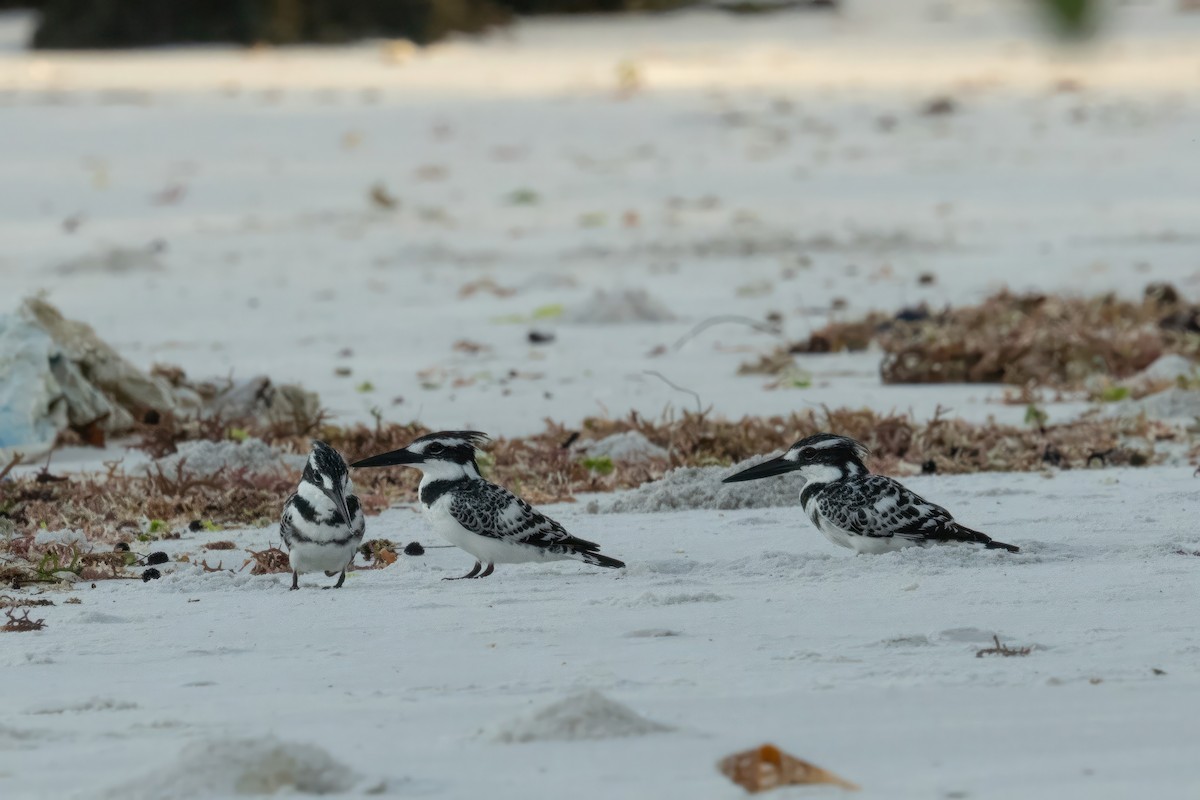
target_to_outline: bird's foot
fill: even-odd
[[[451,577],[443,578],[443,580],[453,580],[472,579],[484,576],[479,574],[482,567],[481,562],[477,561],[471,571],[464,575],[456,577]],[[491,564],[488,570],[484,575],[491,574]]]

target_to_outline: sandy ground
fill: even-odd
[[[1200,789],[1193,724],[1200,711],[1200,637],[1193,622],[1200,538],[1192,525],[1195,483],[1187,470],[1102,470],[1059,474],[913,479],[912,488],[954,507],[960,518],[1022,546],[1019,556],[956,546],[871,557],[833,549],[791,509],[589,516],[580,504],[549,509],[570,529],[631,562],[621,573],[568,564],[503,566],[486,581],[441,582],[465,570],[471,559],[456,549],[434,549],[382,571],[352,572],[343,591],[320,591],[324,576],[305,578],[301,593],[286,592],[287,577],[208,574],[183,564],[151,584],[107,582],[73,592],[83,603],[34,610],[51,624],[45,632],[7,636],[0,657],[11,692],[0,714],[0,781],[7,797],[91,797],[129,781],[149,797],[186,796],[210,778],[175,762],[180,751],[230,739],[267,737],[318,745],[361,777],[354,792],[385,784],[387,795],[451,797],[739,797],[713,765],[720,756],[769,740],[863,785],[865,798],[1194,797]],[[674,731],[635,738],[507,744],[494,741],[531,711],[591,688]],[[405,508],[371,519],[368,535],[431,542],[420,518]],[[1025,657],[975,656],[996,635],[1006,644],[1034,648]],[[274,530],[236,534],[248,548],[266,546]],[[207,553],[209,564],[240,565],[244,553]],[[160,768],[187,776],[169,796]],[[174,552],[222,534],[202,534],[166,546]],[[827,790],[782,792],[781,797],[834,796]]]
[[[695,325],[714,316],[783,314],[786,335],[799,338],[834,314],[975,301],[997,288],[1137,295],[1148,280],[1173,280],[1188,297],[1197,293],[1200,18],[1163,1],[1120,6],[1112,36],[1086,50],[1053,48],[1008,3],[855,2],[845,15],[548,20],[419,52],[384,43],[332,49],[150,51],[130,54],[26,54],[17,46],[28,19],[0,16],[0,126],[6,180],[0,183],[0,276],[7,298],[40,291],[141,365],[175,362],[196,376],[264,373],[316,389],[341,422],[385,417],[513,435],[595,414],[656,413],[696,402],[647,370],[693,391],[720,415],[765,414],[829,403],[1019,421],[1025,410],[999,403],[1000,387],[881,387],[876,354],[803,358],[812,388],[774,391],[735,369],[776,340],[738,324],[715,327],[674,348]],[[769,740],[862,784],[871,798],[1196,797],[1197,636],[1192,613],[1200,587],[1190,468],[914,479],[913,487],[1024,551],[1017,557],[958,548],[859,558],[833,549],[791,510],[592,516],[579,505],[552,509],[568,526],[630,562],[622,574],[569,565],[506,567],[485,582],[441,583],[470,565],[464,553],[442,548],[382,571],[353,573],[344,591],[286,593],[282,578],[210,575],[182,566],[153,584],[107,582],[76,592],[83,603],[43,609],[45,632],[2,635],[7,694],[0,706],[0,794],[13,798],[226,796],[212,776],[261,782],[289,770],[237,739],[271,737],[341,789],[436,797],[739,797],[712,766],[719,756]],[[638,738],[505,744],[494,741],[517,717],[588,688],[675,730]],[[567,321],[597,290],[645,289],[676,317],[655,324],[583,325]],[[408,509],[371,519],[368,535],[435,543]],[[1035,649],[1026,658],[975,657],[993,636]],[[275,535],[268,529],[220,534],[258,548]],[[294,743],[314,745],[348,768],[341,772]],[[553,345],[529,345],[530,327],[555,332]],[[951,114],[921,113],[937,97],[953,98]],[[790,790],[779,797],[831,796],[835,790]],[[474,355],[453,348],[462,339],[491,348]],[[67,459],[86,467],[100,457],[76,450]],[[1067,403],[1049,410],[1055,420],[1081,410]]]

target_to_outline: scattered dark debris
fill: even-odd
[[[515,288],[500,286],[492,278],[483,278],[465,284],[458,290],[458,298],[463,299],[468,298],[477,293],[486,293],[501,298],[508,297],[517,293]]]
[[[204,548],[208,550],[231,550],[236,548],[236,544],[234,542],[226,540],[222,540],[218,541],[210,542],[204,545]]]
[[[1063,460],[1063,456],[1060,450],[1052,443],[1048,443],[1042,453],[1042,462],[1053,467],[1058,467],[1062,466]]]
[[[368,194],[371,204],[375,207],[382,210],[393,210],[398,207],[399,201],[395,196],[390,193],[387,187],[383,183],[377,182],[371,186]]]
[[[1089,680],[1089,684],[1094,685],[1098,685],[1103,682],[1103,679],[1099,677],[1090,677]]]
[[[187,528],[190,532],[199,532],[205,528],[201,520],[197,519],[193,519],[188,523]]]
[[[937,474],[938,470],[937,462],[933,458],[925,460],[921,465],[921,473],[927,475]]]
[[[555,334],[550,331],[544,331],[533,329],[528,332],[528,340],[530,344],[539,345],[553,343],[556,338]]]
[[[929,272],[924,272],[919,274],[917,279],[918,285],[925,286],[930,286],[936,284],[937,280],[936,274]]]
[[[348,377],[352,375],[353,371],[351,367],[343,365],[335,367],[334,372],[335,376],[340,377]]]
[[[420,556],[425,554],[425,549],[418,541],[412,541],[404,547],[404,554],[410,556]]]
[[[949,96],[939,96],[928,100],[921,108],[921,114],[928,116],[948,115],[958,111],[958,102]]]
[[[490,346],[483,343],[465,339],[461,339],[454,342],[452,346],[453,351],[471,355],[476,355],[486,353],[492,350]]]
[[[1200,550],[1191,550],[1177,549],[1173,551],[1176,555],[1189,556],[1193,556],[1200,557]]]
[[[145,563],[150,566],[153,566],[169,562],[170,559],[167,553],[160,551],[150,553],[146,558]]]
[[[119,542],[114,545],[113,552],[122,552],[127,553],[131,551],[130,545],[126,542]]]
[[[155,568],[148,568],[141,573],[141,578],[143,582],[148,582],[151,580],[156,580],[161,578],[162,576],[161,572]]]
[[[1167,675],[1166,671],[1159,668],[1152,668],[1152,674],[1159,676]]]
[[[997,636],[993,635],[995,646],[981,649],[976,652],[976,657],[982,657],[985,655],[1000,655],[1005,657],[1022,656],[1028,656],[1032,651],[1032,647],[1022,647],[1014,648],[1001,644]]]
[[[65,604],[82,604],[82,600],[77,597],[71,597],[64,601]]]
[[[0,627],[0,631],[11,632],[22,632],[42,630],[46,627],[44,619],[30,619],[29,611],[25,610],[22,615],[18,617],[13,610],[10,609],[5,611],[8,622]]]

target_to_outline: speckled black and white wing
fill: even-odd
[[[946,509],[926,500],[889,477],[876,475],[868,475],[834,482],[821,488],[812,499],[811,507],[820,520],[813,518],[819,528],[823,522],[849,534],[878,539],[902,539],[915,544],[927,544],[953,542],[971,542],[1016,551],[1015,547],[994,541],[987,535],[958,524]]]
[[[297,495],[294,493],[289,496],[285,502],[280,523],[280,533],[282,541],[286,549],[290,550],[297,539],[297,529],[295,524],[292,520],[293,508],[294,501]]]
[[[625,564],[598,553],[600,545],[572,535],[559,523],[532,508],[530,504],[502,487],[483,480],[472,480],[464,487],[453,492],[446,510],[465,529],[480,536],[492,538],[510,544],[538,548],[552,554],[570,556],[598,566],[621,567]]]

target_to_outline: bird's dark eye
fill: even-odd
[[[430,444],[427,448],[426,453],[429,454],[435,454],[440,453],[445,450],[445,447],[439,443],[435,442]]]
[[[815,448],[811,447],[806,447],[801,449],[800,456],[807,458],[812,458],[816,452]]]

